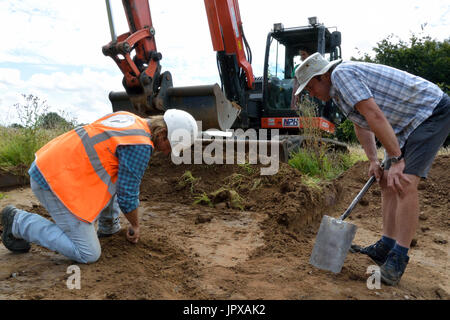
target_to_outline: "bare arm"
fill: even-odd
[[[365,118],[368,123],[371,130],[383,145],[389,157],[400,156],[401,152],[397,138],[392,127],[373,98],[361,101],[354,106]],[[397,163],[392,163],[387,175],[387,185],[395,190],[399,194],[403,193],[403,187],[402,183],[411,183],[411,181],[403,172],[405,165],[404,159]]]
[[[383,171],[380,166],[377,155],[377,151],[376,146],[375,137],[374,133],[369,130],[360,127],[354,123],[355,133],[367,156],[370,162],[368,174],[370,176],[374,175],[378,183],[382,177]]]
[[[373,98],[361,101],[354,106],[365,118],[368,123],[371,130],[379,140],[386,150],[387,154],[391,157],[396,156],[401,156],[401,151],[398,142],[397,138],[392,127],[377,104]]]
[[[138,208],[136,208],[128,213],[124,214],[126,218],[129,222],[131,224],[131,228],[127,230],[127,235],[126,235],[128,240],[133,243],[137,243],[139,239],[140,231],[138,217]],[[133,233],[132,235],[130,232],[131,230]]]
[[[371,161],[377,161],[377,151],[376,146],[375,137],[374,133],[369,130],[362,128],[355,123],[354,122],[355,133],[367,156],[370,162]]]

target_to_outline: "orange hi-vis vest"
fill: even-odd
[[[151,133],[146,120],[128,112],[120,111],[108,115],[90,124],[72,130],[54,139],[37,151],[35,163],[53,192],[66,207],[70,211],[79,219],[86,222],[92,223],[116,193],[116,183],[118,175],[118,159],[115,154],[118,145],[133,145],[142,144],[154,146],[151,140]]]

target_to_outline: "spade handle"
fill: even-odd
[[[347,218],[356,205],[362,198],[370,187],[374,182],[375,180],[375,176],[372,176],[366,183],[362,189],[354,199],[350,205],[344,213],[340,216],[339,220],[343,220]]]
[[[347,209],[340,217],[339,220],[343,220],[347,218],[358,202],[360,201],[367,191],[375,181],[375,176],[372,176],[366,183]],[[384,168],[386,161],[386,157],[385,159],[381,164],[381,168]]]

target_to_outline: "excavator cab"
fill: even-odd
[[[341,34],[338,30],[332,32],[322,24],[317,23],[317,18],[309,18],[310,24],[304,27],[286,28],[280,23],[274,24],[274,28],[267,36],[265,61],[262,82],[263,111],[261,116],[262,128],[273,128],[286,129],[299,127],[301,119],[302,111],[299,107],[299,101],[310,98],[303,92],[297,99],[295,95],[296,87],[295,70],[301,63],[300,50],[306,50],[310,54],[319,52],[330,60],[341,59]],[[334,132],[334,124],[339,123],[342,116],[333,102],[324,103],[317,99],[313,99],[317,106],[316,114],[323,130],[331,133]]]

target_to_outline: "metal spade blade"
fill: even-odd
[[[338,274],[341,270],[345,260],[348,251],[351,245],[357,229],[356,225],[325,215],[322,220],[316,239],[316,241],[310,259],[310,264],[311,264],[320,269],[331,271]]]
[[[376,179],[373,175],[358,194],[345,212],[338,219],[325,215],[322,220],[320,226],[312,253],[310,257],[310,264],[311,264],[320,269],[328,270],[338,274],[341,270],[357,229],[356,225],[342,221],[348,216]]]

